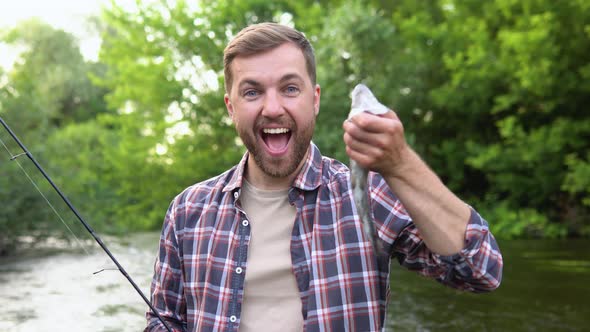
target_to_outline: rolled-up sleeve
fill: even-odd
[[[449,256],[444,256],[433,254],[433,259],[440,262],[440,264],[447,267],[447,274],[439,281],[452,287],[463,289],[475,292],[484,292],[493,290],[499,287],[502,277],[503,260],[499,248],[495,239],[489,230],[487,223],[475,210],[471,209],[471,217],[466,229],[464,247],[459,253]]]
[[[419,230],[413,222],[400,201],[392,194],[387,185],[382,179],[374,178],[371,196],[373,216],[380,240],[391,255],[397,259],[402,266],[438,281],[450,287],[473,292],[486,292],[491,291],[499,287],[502,278],[503,260],[497,242],[489,230],[488,223],[472,208],[469,222],[466,229],[463,249],[459,253],[449,256],[439,255],[428,249],[421,236]]]
[[[180,260],[178,241],[175,229],[175,203],[173,202],[168,209],[161,234],[159,246],[159,250],[154,267],[154,274],[151,285],[151,301],[158,313],[174,331],[184,331],[186,316],[186,307],[183,290],[181,259]],[[168,331],[153,312],[149,311],[146,313],[147,321],[147,326],[144,332],[153,332]]]

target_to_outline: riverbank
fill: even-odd
[[[390,331],[551,331],[588,331],[588,318],[590,314],[590,240],[515,240],[500,242],[505,264],[503,283],[498,290],[489,294],[473,294],[460,292],[447,288],[399,267],[396,261],[392,262],[391,295],[387,322]],[[141,331],[145,325],[144,314],[147,306],[123,276],[116,270],[106,270],[97,274],[92,274],[99,270],[113,267],[108,258],[97,246],[91,246],[88,255],[83,250],[67,248],[48,248],[30,251],[23,256],[0,259],[0,301],[5,309],[0,312],[0,331],[64,331],[113,332]],[[143,233],[132,235],[123,239],[105,238],[108,247],[143,291],[148,294],[159,233]]]

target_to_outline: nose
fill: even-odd
[[[264,96],[264,100],[262,112],[262,115],[269,118],[278,118],[284,114],[284,110],[283,106],[281,102],[281,96],[276,90],[272,89],[267,91]]]

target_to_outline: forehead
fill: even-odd
[[[231,65],[231,69],[233,77],[233,86],[239,85],[242,80],[254,80],[267,81],[271,82],[283,78],[285,75],[298,76],[307,81],[311,81],[307,71],[305,58],[301,49],[292,43],[286,43],[267,51],[247,56],[239,56],[234,59]]]

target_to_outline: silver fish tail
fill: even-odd
[[[384,242],[379,240],[375,224],[371,212],[369,204],[369,194],[367,190],[368,171],[360,166],[354,160],[350,160],[350,171],[353,199],[362,224],[363,232],[371,244],[374,252],[377,258],[377,264],[387,264],[384,253],[386,252]],[[363,112],[368,112],[376,115],[388,113],[389,109],[377,100],[369,88],[362,84],[357,84],[351,93],[351,109],[348,118],[349,120],[356,115]],[[386,331],[385,327],[380,331]],[[388,317],[384,317],[385,322]]]
[[[364,169],[353,160],[350,160],[351,181],[353,198],[357,211],[362,223],[364,234],[370,242],[376,255],[379,250],[377,242],[377,236],[375,226],[370,211],[368,199],[368,192],[366,191],[367,185],[368,171]]]

